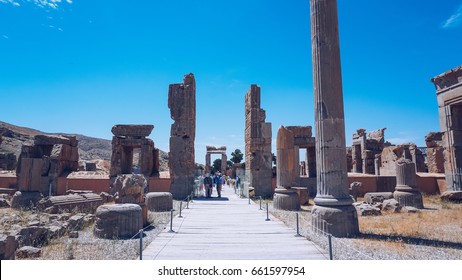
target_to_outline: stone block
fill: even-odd
[[[9,236],[2,234],[0,236],[0,260],[14,260],[15,258],[15,253],[18,246],[18,242],[14,236]]]
[[[391,192],[375,192],[371,193],[366,193],[364,197],[365,202],[372,205],[372,204],[377,203],[382,203],[384,200],[393,198],[393,193]]]
[[[171,193],[167,192],[151,192],[146,194],[146,204],[148,211],[159,212],[169,211],[174,208],[173,207],[173,197]]]
[[[142,137],[146,137],[150,135],[154,127],[153,125],[127,125],[117,124],[112,127],[111,131],[115,136],[120,137],[126,137],[124,136],[132,137],[136,137],[140,138]]]
[[[30,246],[23,246],[16,251],[16,257],[19,259],[24,259],[39,258],[41,255],[41,249],[39,248],[34,247]]]
[[[296,211],[300,210],[300,203],[299,198],[296,192],[294,191],[283,189],[276,189],[273,199],[273,208],[278,209],[290,211]]]
[[[37,204],[43,197],[43,196],[40,192],[36,192],[18,191],[13,195],[11,203],[11,207],[17,209],[29,209]]]
[[[136,204],[114,204],[112,205],[103,205],[98,208],[95,215],[96,219],[94,227],[94,233],[97,237],[111,239],[115,239],[119,238],[124,239],[133,237],[142,227],[142,210],[140,206]]]
[[[37,208],[48,213],[57,213],[61,211],[73,211],[75,210],[88,213],[94,213],[99,206],[103,204],[103,201],[100,195],[93,193],[83,193],[81,194],[71,194],[59,196],[52,196],[44,198],[37,202]]]
[[[440,200],[446,201],[460,203],[462,202],[462,191],[445,191],[447,192],[443,192],[440,197],[442,199]]]

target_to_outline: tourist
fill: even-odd
[[[205,195],[204,179],[205,178],[202,173],[199,177],[199,184],[200,194],[201,196]]]
[[[204,182],[206,193],[206,197],[209,198],[211,197],[213,188],[213,184],[212,179],[209,174],[210,173],[206,173],[206,177],[204,178]]]
[[[236,176],[236,180],[235,184],[237,192],[239,190],[240,182],[240,177],[238,176]]]
[[[221,193],[223,181],[223,178],[220,172],[217,174],[216,181],[217,195],[218,198],[221,198]]]

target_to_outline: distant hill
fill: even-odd
[[[21,146],[24,144],[33,144],[34,136],[39,134],[76,136],[78,143],[80,160],[86,161],[95,160],[104,160],[109,161],[111,160],[112,148],[111,140],[102,139],[78,134],[64,133],[48,133],[30,128],[22,127],[0,121],[0,127],[4,129],[0,151],[14,153],[18,158],[21,151]],[[159,155],[160,153],[160,171],[164,171],[168,170],[168,153],[160,150]]]

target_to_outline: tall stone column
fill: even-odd
[[[397,184],[395,188],[395,192],[393,194],[394,198],[403,206],[410,206],[421,209],[423,208],[423,201],[422,196],[420,192],[417,187],[416,178],[416,170],[415,163],[408,159],[401,159],[396,162],[396,176]]]
[[[315,104],[316,144],[317,179],[317,194],[314,200],[315,205],[312,209],[312,226],[314,230],[321,230],[338,237],[353,236],[359,233],[358,219],[356,209],[352,206],[353,200],[349,195],[348,189],[346,153],[342,84],[337,12],[337,0],[310,0],[312,44],[313,76]]]
[[[194,184],[195,152],[194,146],[195,136],[196,114],[196,87],[194,75],[191,73],[184,76],[184,82],[180,84],[173,84],[169,85],[168,102],[168,106],[170,109],[171,117],[174,121],[171,127],[170,142],[169,161],[170,175],[172,182],[170,187],[170,191],[174,199],[184,199],[192,192]]]

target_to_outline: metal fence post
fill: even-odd
[[[171,210],[171,217],[170,221],[171,220],[170,224],[170,228],[169,232],[171,233],[176,232],[172,229],[173,223],[173,212],[176,210],[172,209]]]
[[[139,234],[139,239],[140,249],[139,247],[140,260],[142,260],[142,243],[143,233],[143,229],[140,229]]]
[[[332,235],[330,234],[328,234],[329,251],[329,253],[330,260],[333,260],[332,245]]]
[[[269,211],[268,202],[266,202],[266,207],[267,217],[265,221],[270,221],[269,216]]]
[[[177,217],[182,218],[182,201],[180,201],[180,207],[179,212],[180,210],[179,215],[179,216]]]
[[[297,237],[301,236],[299,232],[299,214],[300,213],[296,212],[296,230],[297,232],[295,236]]]
[[[259,201],[260,199],[259,203],[260,201],[260,209],[258,210],[262,210],[262,196],[259,196]]]

